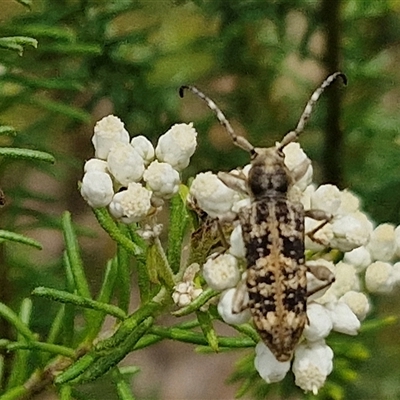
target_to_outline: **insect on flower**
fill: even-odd
[[[303,206],[292,193],[292,186],[305,175],[309,165],[308,159],[294,171],[290,171],[285,165],[284,148],[290,143],[294,142],[303,131],[315,104],[325,89],[340,77],[346,85],[346,77],[342,72],[336,72],[326,78],[322,84],[314,91],[305,108],[295,129],[284,136],[281,142],[270,148],[257,148],[250,144],[244,137],[236,135],[228,120],[214,102],[195,87],[191,86],[182,86],[179,93],[182,98],[185,89],[189,90],[206,102],[209,108],[215,112],[219,121],[226,129],[235,144],[251,154],[251,166],[248,177],[219,172],[218,177],[229,187],[235,190],[245,192],[250,196],[251,204],[242,208],[239,213],[239,218],[246,250],[247,269],[245,281],[238,285],[232,311],[237,313],[248,307],[259,335],[275,356],[278,361],[289,361],[307,323],[307,296],[330,285],[334,279],[333,274],[324,267],[315,267],[310,271],[319,279],[324,279],[327,283],[311,293],[307,293],[306,265],[304,251],[304,220],[306,216],[322,221],[318,227],[307,234],[311,236],[329,221],[331,216],[319,210],[304,211]]]

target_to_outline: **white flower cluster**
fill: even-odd
[[[198,263],[193,263],[186,269],[183,276],[182,281],[177,284],[174,288],[174,292],[172,294],[172,298],[175,304],[179,307],[184,307],[188,305],[202,293],[203,289],[195,284],[194,281],[196,275],[199,271],[200,267]]]
[[[304,206],[305,210],[320,210],[333,217],[320,229],[316,229],[311,238],[307,236],[305,244],[307,253],[313,255],[308,263],[310,270],[322,266],[330,270],[335,276],[335,282],[327,289],[315,293],[308,298],[307,316],[309,321],[295,350],[293,361],[279,362],[264,343],[260,342],[256,348],[255,366],[262,378],[269,383],[282,380],[291,367],[294,374],[296,385],[306,391],[312,391],[315,395],[324,384],[333,367],[333,352],[324,339],[333,331],[351,335],[357,335],[361,322],[369,312],[371,307],[367,294],[388,292],[400,283],[400,256],[400,226],[396,228],[389,224],[383,224],[376,227],[360,209],[360,200],[348,190],[341,191],[334,185],[322,185],[318,187],[312,185],[312,166],[298,143],[291,143],[285,147],[285,165],[292,171],[301,166],[309,166],[303,177],[292,189]],[[230,238],[230,248],[226,254],[210,257],[203,267],[203,275],[209,287],[225,291],[221,294],[218,310],[224,321],[230,324],[238,324],[248,321],[250,316],[248,309],[236,315],[231,311],[235,300],[235,287],[240,279],[240,272],[238,260],[243,260],[245,252],[240,226],[234,221],[238,211],[250,201],[244,193],[230,189],[215,175],[210,172],[197,174],[192,184],[189,201],[195,200],[196,204],[211,216],[225,221],[231,221],[235,226]],[[323,254],[332,249],[339,250],[343,255],[342,261],[334,263],[327,258],[315,259],[317,253]],[[311,273],[307,273],[308,289],[310,293],[322,284]],[[305,223],[305,232],[311,232],[322,223],[307,217]],[[232,173],[246,176],[249,165],[241,171]]]
[[[177,124],[160,137],[156,149],[145,136],[136,136],[131,139],[121,120],[117,116],[109,115],[96,123],[92,140],[95,150],[95,158],[88,160],[85,165],[81,188],[81,194],[90,206],[94,208],[108,206],[111,214],[116,218],[126,223],[138,222],[155,212],[164,199],[168,199],[178,192],[180,181],[180,173],[188,164],[195,150],[197,133],[191,124]]]

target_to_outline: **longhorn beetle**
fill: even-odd
[[[326,78],[319,88],[314,91],[303,112],[295,129],[284,136],[281,142],[270,148],[255,148],[244,137],[236,135],[228,120],[214,102],[195,87],[191,86],[181,86],[179,95],[183,97],[184,89],[188,89],[206,102],[209,108],[215,112],[219,121],[226,129],[235,144],[250,153],[251,165],[245,185],[252,203],[240,210],[239,217],[246,253],[247,268],[246,281],[242,286],[247,286],[248,297],[236,295],[239,300],[234,301],[233,312],[241,312],[246,306],[250,308],[255,326],[262,339],[279,361],[287,361],[291,359],[296,345],[300,339],[307,320],[306,310],[307,304],[307,287],[304,240],[304,217],[309,216],[318,220],[324,220],[318,228],[319,229],[329,221],[330,216],[318,210],[304,211],[303,205],[297,200],[291,199],[291,188],[306,172],[309,161],[291,173],[285,165],[283,149],[290,143],[296,140],[303,131],[315,104],[324,90],[339,77],[347,84],[346,76],[340,72],[336,72]],[[243,177],[226,173],[218,173],[219,178],[228,186],[234,189],[243,191]],[[310,271],[320,278],[326,279],[327,283],[318,290],[328,286],[334,279],[331,273],[325,269]]]

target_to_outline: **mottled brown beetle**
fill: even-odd
[[[318,228],[313,230],[312,235],[329,220],[330,216],[320,211],[304,211],[303,205],[296,199],[291,198],[292,185],[305,174],[309,164],[309,160],[296,171],[290,172],[285,165],[283,149],[298,138],[311,114],[313,107],[324,90],[340,76],[346,85],[346,78],[344,74],[337,72],[328,77],[312,95],[305,108],[295,129],[286,134],[281,142],[270,148],[254,148],[243,136],[237,136],[227,119],[213,101],[193,86],[184,86],[179,89],[182,98],[184,89],[188,89],[205,101],[216,114],[220,122],[227,130],[235,144],[251,154],[251,166],[247,178],[226,173],[218,173],[219,178],[228,186],[236,190],[244,191],[250,196],[251,204],[240,210],[239,217],[246,250],[247,272],[245,286],[248,296],[237,295],[232,312],[239,312],[248,307],[250,308],[254,323],[262,339],[279,361],[287,361],[291,359],[295,347],[299,341],[307,321],[306,309],[307,305],[307,285],[304,249],[304,220],[305,216],[324,221]],[[326,283],[319,290],[331,284],[334,278],[330,272],[323,269],[310,271],[320,279],[325,279]]]

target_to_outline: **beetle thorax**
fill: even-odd
[[[286,197],[291,184],[291,180],[289,172],[284,163],[284,155],[277,150],[275,146],[270,148],[256,148],[248,178],[248,188],[254,200],[259,200],[270,197]]]

